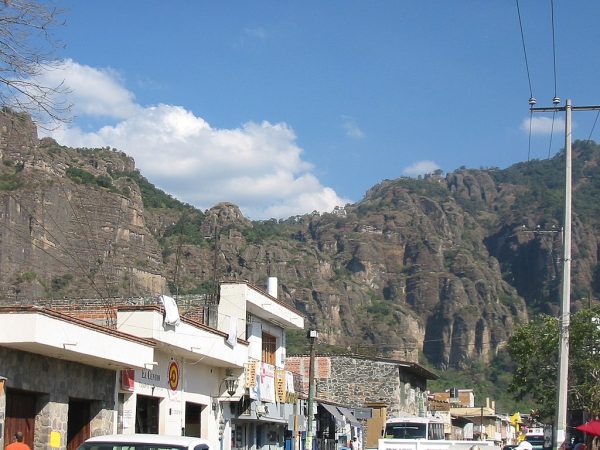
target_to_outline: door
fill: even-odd
[[[135,433],[143,433],[158,434],[159,430],[159,398],[141,395],[138,394],[136,404],[136,412]]]
[[[5,431],[5,445],[12,443],[14,439],[14,435],[19,431],[23,433],[25,443],[31,448],[33,448],[34,436],[34,428],[36,412],[37,412],[36,405],[37,396],[35,394],[22,391],[17,391],[8,389],[6,393]]]
[[[203,405],[193,403],[189,402],[185,402],[185,427],[184,432],[185,436],[196,437],[201,437],[201,414],[203,407]]]
[[[378,440],[383,437],[383,433],[385,428],[385,424],[387,419],[387,408],[385,404],[381,403],[370,403],[366,405],[372,408],[372,417],[367,420],[367,433],[365,446],[368,448],[378,448]]]
[[[90,401],[82,400],[76,400],[70,399],[68,409],[67,438],[67,450],[76,450],[80,444],[90,437]]]

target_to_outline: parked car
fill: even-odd
[[[209,441],[202,438],[182,436],[170,436],[150,434],[133,434],[125,435],[109,435],[93,437],[88,439],[78,447],[78,450],[213,450],[213,447]]]
[[[530,435],[526,436],[526,441],[532,444],[532,450],[542,450],[545,448],[544,445],[544,436],[533,435]]]

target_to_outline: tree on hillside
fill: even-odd
[[[548,418],[553,417],[555,409],[558,367],[558,350],[560,333],[558,319],[547,315],[541,315],[533,321],[518,328],[509,341],[507,350],[516,363],[516,367],[510,387],[515,398],[520,399],[531,394],[539,407],[541,417]],[[583,309],[571,316],[569,331],[570,336],[569,343],[568,408],[573,411],[584,410],[594,415],[600,412],[600,309]]]
[[[51,126],[69,119],[70,105],[59,99],[67,90],[62,83],[55,86],[49,86],[40,81],[39,76],[45,71],[55,68],[59,62],[54,56],[53,51],[59,48],[51,33],[54,27],[61,24],[59,20],[60,11],[50,7],[48,3],[39,3],[33,0],[1,0],[0,5],[0,106],[9,108],[19,112],[27,112],[41,125]]]

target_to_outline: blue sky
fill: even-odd
[[[58,55],[65,60],[62,69],[46,76],[52,81],[63,80],[71,89],[76,121],[49,133],[65,146],[113,146],[135,157],[137,167],[151,181],[177,198],[205,209],[223,200],[237,203],[248,218],[286,217],[360,200],[368,189],[382,180],[435,170],[452,171],[460,167],[505,167],[528,158],[529,90],[515,0],[327,1],[279,2],[90,0],[55,2],[64,9],[65,26],[56,31],[65,47]],[[554,0],[558,96],[579,105],[600,104],[600,25],[600,3],[596,0]],[[554,88],[550,1],[519,0],[533,91],[539,106],[551,104]],[[549,131],[552,114],[534,116],[531,158],[544,158],[563,147],[562,116],[557,117],[551,149]],[[588,139],[596,113],[578,113],[574,117],[574,138]],[[600,142],[600,124],[591,138]]]

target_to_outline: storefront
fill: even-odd
[[[24,434],[26,443],[34,450],[59,449],[74,450],[84,440],[93,434],[106,434],[115,432],[116,402],[116,377],[122,367],[143,366],[144,361],[153,361],[153,348],[150,342],[88,324],[57,313],[39,308],[0,308],[0,376],[5,378],[3,393],[0,393],[0,428],[4,431],[0,446],[7,445],[18,430]]]
[[[323,402],[319,402],[317,407],[316,434],[317,447],[324,450],[335,450],[348,448],[351,440],[355,437],[359,442],[363,442],[362,425],[356,418],[350,409],[341,406]]]
[[[271,450],[284,449],[287,439],[293,438],[295,425],[298,430],[301,413],[300,403],[294,387],[292,374],[282,369],[277,369],[272,365],[255,361],[247,364],[245,377],[247,394],[240,401],[232,402],[225,418],[231,421],[231,449]],[[294,426],[294,417],[298,418]]]
[[[137,433],[147,433],[204,437],[210,435],[210,426],[215,424],[212,402],[211,392],[216,391],[220,370],[206,366],[194,366],[184,359],[174,357],[157,350],[154,363],[151,369],[125,370],[121,372],[121,383],[119,395],[119,411],[118,432],[126,434]]]

